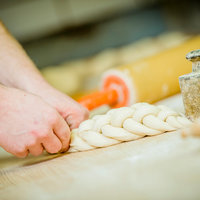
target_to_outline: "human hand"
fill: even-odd
[[[89,111],[84,107],[68,96],[62,93],[50,86],[47,86],[47,87],[40,89],[39,88],[37,92],[34,93],[37,95],[41,97],[45,101],[57,110],[64,119],[65,119],[69,126],[71,130],[78,127],[81,122],[89,118]]]
[[[1,43],[0,54],[0,82],[4,85],[11,87],[17,88],[36,95],[40,96],[46,102],[56,109],[69,125],[71,129],[78,127],[80,123],[84,120],[88,118],[88,111],[83,107],[66,95],[63,94],[55,89],[46,82],[39,71],[23,49],[21,45],[14,39],[0,21],[0,39]]]
[[[35,156],[39,155],[45,150],[50,153],[56,153],[60,151],[64,151],[68,149],[69,145],[70,135],[70,131],[68,125],[55,109],[50,106],[39,97],[16,89],[0,87],[0,92],[1,96],[0,103],[0,145],[7,151],[19,157],[26,157],[30,151],[30,153]]]

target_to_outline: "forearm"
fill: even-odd
[[[27,91],[34,92],[39,88],[44,87],[49,84],[47,84],[47,83],[43,78],[40,73],[37,69],[34,64],[28,56],[21,46],[9,33],[0,21],[0,82],[5,85],[22,89]]]
[[[4,95],[3,95],[6,89],[6,87],[0,84],[0,95],[1,99],[0,97],[1,101],[0,99],[1,102],[3,97],[4,99]]]

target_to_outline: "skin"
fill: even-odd
[[[0,97],[0,146],[4,148],[7,151],[19,157],[25,157],[30,153],[36,156],[40,155],[45,150],[50,153],[56,153],[60,151],[65,151],[69,148],[70,134],[70,129],[76,128],[83,120],[87,119],[89,114],[88,110],[66,95],[56,90],[46,82],[31,60],[21,46],[9,33],[0,21],[0,84]]]

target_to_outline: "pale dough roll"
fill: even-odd
[[[127,141],[135,140],[141,138],[145,136],[151,136],[160,134],[166,132],[170,131],[174,131],[181,128],[186,127],[193,123],[181,114],[174,111],[165,106],[159,106],[151,105],[147,103],[138,103],[128,107],[124,107],[110,110],[104,115],[97,115],[92,118],[81,123],[78,129],[72,130],[71,142],[69,152],[83,151],[101,147],[105,147],[120,143],[120,142]]]

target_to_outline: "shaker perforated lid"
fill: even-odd
[[[196,50],[190,52],[186,55],[186,59],[187,59],[191,61],[200,61],[200,49]]]

